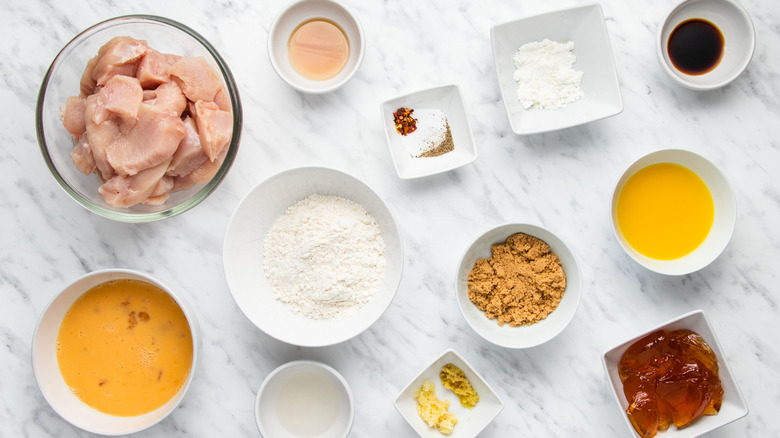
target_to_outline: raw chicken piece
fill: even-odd
[[[156,97],[156,90],[150,90],[144,89],[143,92],[143,102],[152,103],[147,101],[153,101]]]
[[[62,113],[63,125],[68,132],[75,137],[80,137],[86,130],[85,112],[86,110],[86,99],[82,97],[74,97],[72,96],[67,98],[65,107]]]
[[[216,103],[212,102],[197,101],[195,105],[196,112],[195,117],[199,133],[201,146],[212,162],[215,160],[230,141],[232,134],[232,114],[228,112],[220,110]]]
[[[73,161],[79,171],[86,175],[89,175],[97,169],[88,140],[88,135],[84,133],[79,140],[70,154]]]
[[[135,72],[137,63],[144,54],[148,48],[146,41],[138,40],[130,37],[120,36],[112,39],[100,48],[98,52],[98,59],[91,76],[95,80],[98,87],[103,86],[112,77],[118,74],[129,76],[135,76]]]
[[[156,197],[165,194],[169,193],[172,188],[174,184],[173,177],[169,176],[163,176],[158,183],[153,191],[150,195],[150,197]]]
[[[120,134],[120,129],[116,120],[110,119],[98,124],[94,122],[94,117],[97,105],[98,94],[93,94],[86,98],[85,120],[86,122],[86,134],[88,137],[88,144],[98,170],[98,174],[102,181],[108,180],[116,173],[113,168],[109,163],[106,156],[106,149]]]
[[[190,179],[196,183],[206,183],[210,181],[218,171],[225,159],[227,154],[228,148],[224,148],[222,152],[214,162],[207,160],[187,175]]]
[[[187,174],[205,162],[208,158],[201,146],[200,140],[195,121],[191,117],[187,116],[184,121],[185,131],[185,136],[179,145],[167,170],[165,175],[174,176],[182,176]]]
[[[171,190],[171,193],[178,192],[176,191],[186,190],[196,185],[196,182],[192,180],[189,174],[187,175],[174,177],[174,186]]]
[[[174,185],[174,178],[170,176],[163,176],[160,180],[155,188],[148,198],[142,202],[142,204],[152,206],[162,205],[170,196],[170,192]]]
[[[124,119],[128,119],[135,120],[138,110],[143,98],[143,91],[137,78],[125,76],[117,75],[107,81],[104,87],[102,87],[98,93],[97,105],[93,117],[93,121],[98,124],[108,119],[111,114],[115,114]]]
[[[191,172],[185,175],[174,177],[174,186],[171,191],[171,193],[182,190],[188,189],[199,183],[207,183],[213,178],[222,165],[226,157],[229,148],[225,148],[219,156],[214,162],[207,160]]]
[[[92,76],[94,69],[97,64],[99,57],[97,55],[89,60],[80,80],[80,96],[85,97],[95,93],[96,92],[97,84],[96,80]]]
[[[213,101],[217,93],[222,87],[222,82],[220,78],[211,66],[201,57],[186,57],[179,60],[168,69],[168,73],[178,83],[189,100],[197,102],[198,100]]]
[[[141,204],[149,206],[158,206],[163,204],[167,201],[171,194],[167,192],[157,196],[151,196],[144,200]]]
[[[139,80],[142,87],[146,89],[152,89],[165,82],[171,81],[167,72],[168,68],[180,59],[182,56],[168,54],[164,54],[149,47],[138,63],[136,71],[136,76]]]
[[[226,111],[228,112],[232,112],[231,103],[229,96],[226,91],[224,87],[215,95],[214,101],[218,106],[220,110]]]
[[[178,117],[184,112],[187,107],[187,99],[180,88],[176,83],[171,81],[162,84],[154,90],[154,98],[146,101],[148,104],[153,105],[161,112],[167,113],[169,115]]]
[[[169,162],[185,134],[184,123],[177,117],[168,115],[159,111],[151,105],[142,103],[139,107],[136,123],[128,133],[119,135],[106,149],[106,154],[108,161],[118,174],[127,176],[132,175],[165,161]]]
[[[100,186],[99,191],[107,203],[114,207],[130,207],[146,200],[156,188],[160,180],[164,175],[170,160],[169,159],[153,167],[143,170],[132,176],[117,175],[107,181]]]

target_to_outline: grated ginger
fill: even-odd
[[[465,374],[462,370],[452,363],[449,363],[442,367],[440,374],[441,381],[446,388],[451,390],[459,398],[461,405],[469,409],[473,408],[479,401],[479,396],[477,392],[472,386]]]
[[[430,380],[425,380],[420,388],[414,394],[418,404],[417,409],[418,414],[429,426],[438,428],[439,432],[445,435],[451,434],[455,425],[458,421],[454,414],[448,412],[449,404],[449,400],[441,400],[436,397],[434,384]]]

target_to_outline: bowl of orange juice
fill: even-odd
[[[650,153],[631,164],[618,180],[612,197],[611,210],[612,225],[617,240],[630,257],[643,266],[655,272],[668,275],[685,275],[706,267],[722,253],[732,236],[736,220],[736,204],[734,194],[729,182],[723,173],[707,159],[690,151],[675,149],[668,149]]]
[[[181,403],[192,381],[199,354],[198,324],[194,313],[179,294],[146,274],[130,270],[113,269],[93,272],[76,280],[56,296],[42,313],[34,334],[32,346],[32,363],[36,381],[45,399],[58,414],[73,425],[89,432],[105,435],[125,435],[146,429],[163,420]]]
[[[283,7],[273,20],[268,35],[268,56],[274,69],[281,79],[297,90],[305,93],[322,94],[337,90],[350,80],[361,65],[365,52],[364,35],[362,27],[354,14],[339,2],[332,0],[293,0]]]

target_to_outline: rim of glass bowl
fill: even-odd
[[[242,109],[239,95],[234,77],[226,63],[217,51],[206,39],[193,29],[177,21],[158,16],[138,14],[120,16],[105,20],[91,26],[78,34],[67,43],[58,53],[47,70],[40,87],[36,105],[36,133],[39,146],[47,166],[62,189],[72,198],[85,208],[108,219],[131,223],[152,222],[176,216],[192,208],[208,197],[219,185],[231,167],[237,154],[242,128]],[[227,91],[230,96],[233,115],[233,131],[227,154],[223,163],[213,178],[190,197],[178,204],[157,212],[146,213],[142,212],[118,211],[96,204],[73,189],[69,185],[60,174],[51,157],[46,143],[42,117],[43,105],[48,85],[55,67],[62,58],[69,53],[74,43],[92,35],[98,31],[118,25],[131,23],[146,23],[167,25],[176,28],[193,38],[207,50],[218,66],[227,86]]]

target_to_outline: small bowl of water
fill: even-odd
[[[264,437],[293,438],[307,437],[332,438],[345,438],[349,435],[354,419],[354,402],[351,390],[346,380],[333,368],[320,362],[299,360],[286,363],[272,371],[264,380],[257,394],[255,406],[255,419],[260,432]]]

